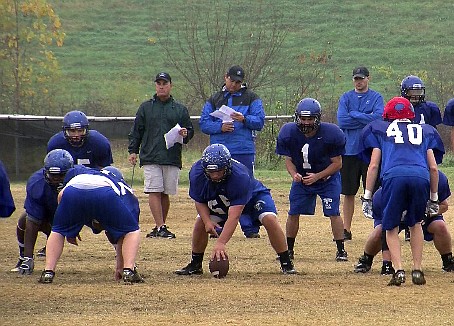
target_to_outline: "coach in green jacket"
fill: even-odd
[[[184,145],[195,135],[187,108],[176,101],[170,94],[172,86],[171,78],[168,73],[162,72],[155,77],[156,93],[153,98],[141,104],[136,114],[134,124],[129,135],[129,162],[134,165],[137,163],[137,156],[140,148],[140,164],[144,170],[144,192],[148,195],[150,209],[156,224],[147,237],[175,238],[175,234],[167,230],[166,221],[170,205],[169,195],[175,195],[177,192],[179,176],[182,165],[182,144],[177,142],[171,147],[167,149],[164,135],[178,124],[182,128],[177,132],[183,139]]]

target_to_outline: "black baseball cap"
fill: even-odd
[[[171,78],[169,74],[165,72],[160,72],[160,73],[156,75],[155,82],[157,82],[159,80],[163,80],[169,82],[171,82]]]
[[[230,67],[227,73],[227,76],[230,77],[231,80],[238,81],[243,81],[245,75],[242,67],[235,65],[237,66],[234,66]]]
[[[353,71],[353,78],[357,77],[361,78],[365,78],[369,76],[369,72],[367,68],[363,66],[362,66],[355,68]]]

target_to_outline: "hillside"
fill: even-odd
[[[350,76],[353,67],[362,64],[370,68],[372,76],[371,87],[383,93],[386,100],[397,94],[400,80],[408,74],[422,74],[428,85],[428,97],[436,101],[442,109],[446,100],[454,95],[452,83],[440,93],[435,81],[454,72],[452,53],[454,49],[451,32],[454,28],[454,23],[450,14],[454,8],[454,3],[438,0],[416,4],[411,1],[349,1],[335,2],[327,0],[311,1],[284,0],[277,3],[265,0],[247,2],[229,1],[237,25],[253,19],[257,25],[263,24],[263,14],[255,12],[259,2],[271,11],[278,11],[282,16],[282,26],[289,30],[280,54],[282,65],[275,67],[276,74],[271,88],[257,90],[268,105],[267,111],[274,113],[276,98],[284,104],[283,110],[289,112],[293,110],[294,90],[298,88],[298,72],[300,64],[297,59],[301,54],[319,53],[324,50],[330,53],[330,60],[327,71],[328,76],[318,97],[331,110],[335,109],[335,103],[342,92],[352,87]],[[61,102],[75,106],[88,105],[90,109],[107,107],[131,116],[141,101],[153,93],[152,76],[164,69],[174,77],[174,94],[178,97],[187,85],[173,66],[169,65],[167,58],[162,50],[158,30],[166,27],[169,37],[177,37],[176,32],[188,17],[196,16],[202,23],[207,15],[226,10],[226,2],[205,0],[160,2],[140,0],[120,1],[50,1],[61,18],[67,36],[63,47],[55,50],[62,70]],[[271,100],[267,101],[271,92],[278,92]],[[191,108],[195,114],[201,109]],[[189,59],[182,57],[181,62]]]

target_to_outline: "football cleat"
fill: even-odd
[[[367,273],[371,268],[371,264],[369,264],[368,259],[364,255],[359,258],[357,265],[355,265],[354,272],[357,273]]]
[[[346,251],[344,250],[340,251],[337,251],[336,256],[336,261],[341,262],[348,261],[348,255]]]
[[[36,257],[46,257],[46,246],[44,246],[44,247],[38,250],[36,255],[38,256]]]
[[[283,274],[291,275],[293,274],[297,274],[297,272],[294,268],[293,263],[290,261],[289,261],[285,263],[281,263],[281,269]]]
[[[171,232],[167,229],[166,225],[162,225],[158,230],[156,234],[156,237],[166,238],[171,239],[176,238],[175,234]]]
[[[175,271],[175,274],[180,275],[199,275],[203,274],[202,264],[200,263],[195,263],[191,261],[187,266]]]
[[[388,286],[399,286],[404,283],[405,283],[406,279],[404,270],[399,270],[395,272],[392,277],[388,284]]]
[[[10,270],[12,272],[19,272],[19,268],[23,261],[24,261],[24,257],[22,257],[20,256],[17,263],[15,267]]]
[[[39,283],[48,284],[52,283],[55,275],[55,272],[51,270],[44,270],[41,275],[38,281]]]
[[[146,282],[144,280],[135,268],[132,271],[130,268],[127,268],[123,269],[123,279],[124,283],[128,284],[137,283],[142,283]]]
[[[382,265],[381,274],[382,275],[392,275],[396,272],[395,271],[391,263],[387,263]]]

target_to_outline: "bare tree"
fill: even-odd
[[[240,18],[238,16],[238,3],[228,2],[223,2],[216,6],[209,6],[193,8],[193,3],[188,4],[187,10],[183,10],[184,14],[183,21],[177,28],[177,38],[172,38],[170,33],[166,33],[171,27],[167,25],[161,25],[159,31],[160,43],[164,50],[171,65],[183,76],[189,87],[186,96],[185,103],[191,106],[196,104],[200,105],[215,91],[219,89],[222,84],[222,78],[229,66],[239,64],[246,70],[246,79],[249,86],[255,90],[270,84],[276,67],[280,66],[278,55],[287,34],[287,29],[284,25],[282,16],[277,8],[270,8],[262,2],[257,3],[249,15],[242,13]],[[241,29],[235,23],[237,19],[243,20]],[[248,27],[244,28],[245,18]],[[182,57],[187,59],[181,62]]]

